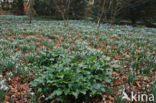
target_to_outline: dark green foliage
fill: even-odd
[[[40,65],[49,66],[54,64],[58,62],[57,61],[63,60],[62,59],[64,55],[62,50],[62,52],[60,51],[41,51],[40,54],[37,59],[38,61],[36,62]]]
[[[84,0],[71,0],[71,6],[69,10],[69,17],[70,15],[72,19],[80,19],[84,18],[85,14],[85,10],[87,5],[87,2]]]
[[[0,101],[3,101],[5,97],[5,96],[7,93],[7,91],[1,90],[0,91]]]
[[[25,60],[30,63],[34,62],[35,58],[34,55],[35,57],[35,55],[31,53],[32,54],[27,54],[24,59]]]
[[[122,101],[122,97],[118,96],[117,99],[118,100],[114,103],[124,103]]]
[[[132,73],[128,75],[127,83],[130,84],[134,82],[136,75],[133,73]]]
[[[49,15],[51,16],[55,15],[54,4],[52,0],[45,0],[47,1],[41,0],[35,0],[35,2],[34,9],[35,9],[37,14],[40,16],[43,15],[41,16],[45,15],[43,16],[47,15],[45,16]]]
[[[25,14],[24,9],[24,0],[13,0],[12,7],[12,12],[17,15],[24,15]]]
[[[121,10],[120,10],[116,16],[118,17],[116,18],[125,18],[125,19],[127,18],[131,20],[132,24],[134,24],[137,22],[135,21],[141,20],[145,22],[147,18],[148,19],[149,17],[152,18],[154,21],[155,17],[154,19],[155,15],[153,15],[155,14],[151,15],[153,10],[152,11],[152,7],[154,7],[156,2],[155,0],[143,0],[145,1],[139,0],[131,0],[131,2],[129,2],[126,6],[125,4]]]
[[[10,5],[8,1],[5,1],[1,2],[1,8],[4,10],[9,10],[10,9]]]
[[[156,97],[156,86],[154,84],[151,89],[151,93],[155,96],[153,97]]]
[[[53,0],[45,0],[47,1],[43,0],[35,0],[35,3],[34,8],[39,16],[51,16],[56,19],[62,19],[61,14],[59,12],[57,7],[57,6],[63,6],[65,6],[65,3],[62,4],[62,1],[58,2],[57,0],[57,5],[56,7],[56,5]],[[69,18],[74,19],[76,19],[83,18],[84,14],[84,11],[87,4],[85,1],[86,0],[71,0],[70,2],[69,15],[68,13],[69,17]]]
[[[111,18],[110,14],[111,12],[109,6],[109,1],[104,2],[106,1],[104,0],[95,0],[95,4],[92,6],[92,10],[91,15],[92,13],[92,18],[97,19],[98,19],[99,16],[102,16],[102,19],[111,19],[110,16]],[[107,5],[106,6],[106,4],[107,4]],[[103,13],[103,11],[104,11],[104,12]]]
[[[155,16],[156,18],[155,10],[153,10],[156,6],[155,7],[156,1],[154,0],[143,0],[145,1],[139,0],[122,0],[116,1],[118,0],[113,0],[110,2],[109,0],[105,1],[106,0],[100,1],[102,0],[96,0],[94,5],[92,7],[92,15],[91,15],[94,20],[97,20],[100,15],[102,16],[102,21],[104,22],[108,22],[113,21],[115,23],[120,23],[120,20],[130,20],[132,24],[134,24],[138,21],[142,21],[145,25],[150,27],[154,27],[156,26],[151,23],[156,20]],[[104,11],[103,15],[102,13],[102,8]],[[103,2],[105,2],[105,4],[103,7]]]
[[[40,56],[38,59],[38,63],[40,67],[45,69],[43,73],[42,72],[40,76],[32,82],[31,83],[31,84],[34,88],[35,93],[40,97],[43,95],[46,97],[45,100],[50,100],[55,99],[59,101],[64,103],[65,102],[69,103],[72,102],[80,102],[80,103],[88,101],[93,97],[100,94],[105,91],[104,86],[101,81],[111,81],[106,77],[110,77],[112,73],[109,73],[113,71],[112,70],[110,65],[110,61],[107,60],[104,56],[100,56],[96,55],[96,54],[82,60],[76,60],[74,56],[70,56],[66,53],[65,52],[56,50],[57,51],[45,51],[41,52]]]
[[[151,75],[150,71],[153,70],[154,70],[155,66],[156,68],[156,63],[153,62],[155,61],[152,61],[150,57],[144,54],[144,52],[139,52],[141,53],[136,53],[135,55],[136,61],[132,64],[132,68],[135,70],[137,71],[135,72],[142,74]]]

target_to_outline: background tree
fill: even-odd
[[[143,0],[145,1],[139,0],[98,0],[96,1],[95,1],[94,5],[93,5],[91,18],[93,18],[93,20],[97,21],[97,28],[101,27],[100,26],[100,22],[107,22],[112,24],[115,23],[119,23],[122,21],[120,20],[125,20],[129,21],[130,20],[133,25],[138,21],[145,22],[143,23],[147,26],[152,26],[154,27],[149,20],[154,21],[154,18],[156,15],[154,16],[150,15],[151,14],[154,14],[150,12],[149,11],[153,10],[148,8],[155,7],[156,7],[156,1],[154,0]],[[149,17],[152,17],[153,19],[153,20],[149,19]],[[147,15],[148,17],[147,19]]]
[[[151,9],[155,7],[156,7],[156,1],[154,0],[143,0],[145,1],[139,0],[34,0],[34,4],[33,8],[34,8],[38,16],[49,16],[54,19],[62,19],[64,20],[64,24],[67,25],[68,18],[69,19],[86,19],[93,20],[97,22],[97,30],[100,26],[100,23],[103,22],[103,23],[106,22],[113,24],[118,24],[122,22],[123,21],[127,21],[128,24],[130,20],[132,25],[134,25],[139,21],[143,22],[144,24],[148,26],[152,26],[152,22],[156,20],[156,16],[154,13],[154,9]],[[14,0],[16,1],[18,0]]]
[[[54,3],[56,7],[57,12],[61,14],[62,18],[64,21],[64,26],[67,26],[68,25],[69,13],[70,6],[71,2],[70,0],[54,0]]]
[[[34,0],[34,6],[33,6],[38,16],[56,16],[54,15],[59,16],[57,15],[56,14],[55,12],[57,11],[54,9],[55,4],[54,6],[53,0]]]
[[[13,0],[12,9],[13,13],[17,15],[24,15],[25,14],[24,9],[24,0]]]
[[[116,13],[116,18],[123,19],[129,19],[133,25],[136,24],[136,23],[138,20],[144,22],[145,25],[148,26],[154,26],[153,24],[146,20],[149,18],[147,18],[149,15],[152,17],[152,15],[150,15],[151,13],[149,13],[152,9],[149,8],[154,7],[156,6],[156,1],[154,0],[143,0],[145,1],[139,0],[127,0],[123,6],[119,9],[117,15]],[[154,18],[154,15],[153,16]]]
[[[65,0],[33,0],[35,1],[34,6],[35,12],[36,10],[37,15],[42,16],[51,16],[51,18],[58,19],[62,19],[62,16],[58,9],[58,7],[61,8],[63,8],[66,6],[67,7],[66,3],[65,2],[68,2]],[[85,12],[84,12],[87,5],[87,4],[86,0],[70,0],[70,5],[68,9],[69,12],[68,13],[69,16],[67,17],[70,19],[83,19],[85,15]],[[64,2],[64,3],[63,5],[61,2]],[[56,5],[57,3],[57,7]],[[66,9],[68,8],[65,8]],[[61,11],[62,13],[62,10]]]
[[[28,0],[28,7],[29,5],[28,15],[30,19],[28,20],[30,20],[29,23],[32,23],[33,10],[34,0]]]
[[[9,1],[7,0],[2,0],[4,1],[0,1],[1,9],[5,10],[9,10],[10,8]]]

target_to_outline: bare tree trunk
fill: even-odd
[[[64,20],[64,25],[65,27],[68,26],[68,22],[66,18],[65,19],[65,14],[62,14],[63,22]]]
[[[103,16],[105,9],[106,0],[104,0],[102,6],[100,11],[99,9],[99,15],[97,25],[97,31],[99,31],[100,27],[101,20]]]
[[[71,2],[70,0],[67,1],[67,6],[66,17],[67,17],[66,20],[66,26],[68,26],[69,15],[69,11]]]
[[[34,0],[30,0],[28,1],[29,3],[29,9],[28,13],[29,17],[29,22],[31,25],[32,21],[33,9],[33,6]]]
[[[66,1],[63,7],[59,7],[57,3],[58,2],[54,0],[54,2],[56,6],[57,10],[61,15],[64,22],[64,25],[65,27],[68,26],[69,13],[70,3],[71,1],[70,0],[66,0]]]
[[[99,31],[101,22],[101,15],[98,19],[97,26],[97,31]]]

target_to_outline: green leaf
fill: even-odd
[[[45,99],[47,100],[52,99],[56,96],[58,96],[62,95],[63,91],[60,89],[56,89],[58,90],[52,91],[54,92],[49,95],[51,96],[47,96],[49,97]]]
[[[81,92],[84,96],[85,95],[87,91],[84,89],[80,90],[80,94]]]
[[[97,56],[95,55],[96,56],[92,56],[90,60],[91,63],[97,59]]]
[[[62,97],[57,97],[56,100],[60,102],[64,103],[64,100],[66,100]]]
[[[75,91],[77,92],[72,92],[73,96],[77,99],[79,94],[79,91]]]
[[[60,89],[58,89],[53,92],[53,93],[57,95],[58,96],[62,95],[63,91]]]
[[[29,84],[34,87],[38,86],[38,82],[33,81]]]
[[[38,88],[38,92],[42,92],[42,88]]]
[[[69,95],[70,93],[70,89],[65,89],[64,92],[65,95]]]

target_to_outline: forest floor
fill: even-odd
[[[29,83],[34,79],[35,73],[33,68],[29,68],[28,64],[35,60],[34,58],[38,56],[40,51],[45,50],[52,50],[57,47],[66,50],[69,54],[76,53],[72,51],[79,51],[82,55],[80,56],[85,56],[86,50],[90,48],[91,52],[101,51],[105,56],[109,57],[111,61],[114,61],[118,64],[113,68],[112,77],[112,81],[108,84],[104,82],[102,83],[109,85],[106,92],[102,93],[103,101],[97,97],[92,100],[93,103],[122,103],[121,100],[124,94],[127,94],[130,98],[132,92],[142,94],[152,94],[156,97],[156,28],[136,27],[121,25],[123,26],[116,25],[102,24],[98,32],[96,29],[96,24],[92,22],[81,20],[70,20],[68,26],[64,27],[63,21],[51,20],[37,20],[33,19],[32,24],[29,24],[29,20],[28,17],[14,16],[0,16],[0,102],[7,103],[32,103],[32,97],[28,94],[32,94],[32,87]]]

